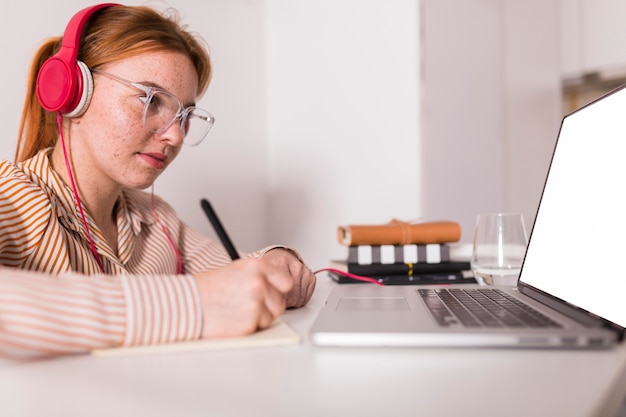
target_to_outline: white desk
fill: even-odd
[[[67,357],[30,363],[0,362],[0,417],[141,416],[160,417],[227,416],[360,416],[455,416],[540,417],[615,416],[626,393],[626,347],[599,352],[509,350],[359,349],[318,348],[309,343],[307,333],[332,284],[322,273],[315,293],[308,307],[287,312],[283,319],[305,338],[303,344],[290,346],[122,357]]]

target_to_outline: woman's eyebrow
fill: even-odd
[[[138,84],[159,89],[167,92],[180,100],[183,104],[185,108],[190,107],[195,107],[197,103],[196,101],[186,103],[177,96],[170,91],[159,84],[154,82],[145,80],[146,81],[141,81],[135,82]]]

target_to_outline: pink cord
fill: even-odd
[[[98,253],[95,245],[91,237],[90,232],[83,210],[75,182],[74,180],[72,171],[67,154],[62,126],[62,117],[61,113],[58,113],[57,120],[58,127],[62,143],[62,147],[67,171],[70,179],[71,185],[85,229],[87,237],[89,241],[92,253],[102,273],[105,273],[104,267]]]
[[[152,196],[151,205],[152,211],[157,221],[161,227],[167,239],[174,251],[175,255],[177,259],[177,266],[178,274],[182,274],[182,260],[179,252],[176,246],[164,225],[161,221],[159,216],[156,210],[154,202],[154,183],[152,186]]]
[[[364,276],[357,275],[346,272],[333,268],[324,268],[314,272],[314,276],[315,275],[320,272],[331,272],[342,275],[349,278],[368,282],[376,284],[380,286],[384,285],[383,283],[373,278]]]

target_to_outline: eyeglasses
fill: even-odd
[[[146,94],[138,98],[144,103],[142,118],[143,126],[152,133],[161,134],[170,128],[174,122],[178,120],[185,145],[195,146],[201,143],[208,133],[214,123],[214,117],[208,111],[192,106],[185,108],[182,102],[175,96],[166,90],[151,86],[147,86],[140,83],[130,81],[98,69],[93,69],[91,71],[141,91]]]

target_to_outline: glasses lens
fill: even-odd
[[[144,126],[149,130],[156,133],[162,133],[169,128],[179,117],[181,129],[184,135],[184,143],[193,146],[201,143],[213,124],[214,118],[210,113],[202,109],[191,107],[183,111],[179,100],[171,94],[165,91],[153,90],[151,95],[149,95],[144,107]]]
[[[175,119],[180,107],[178,100],[172,95],[162,91],[152,90],[146,99],[144,106],[144,124],[147,129],[156,133],[162,133],[168,128]]]
[[[195,146],[202,142],[212,127],[214,120],[213,116],[209,112],[202,109],[192,108],[187,115],[187,117],[181,120],[181,125],[182,129],[185,134],[184,143],[187,145]]]

